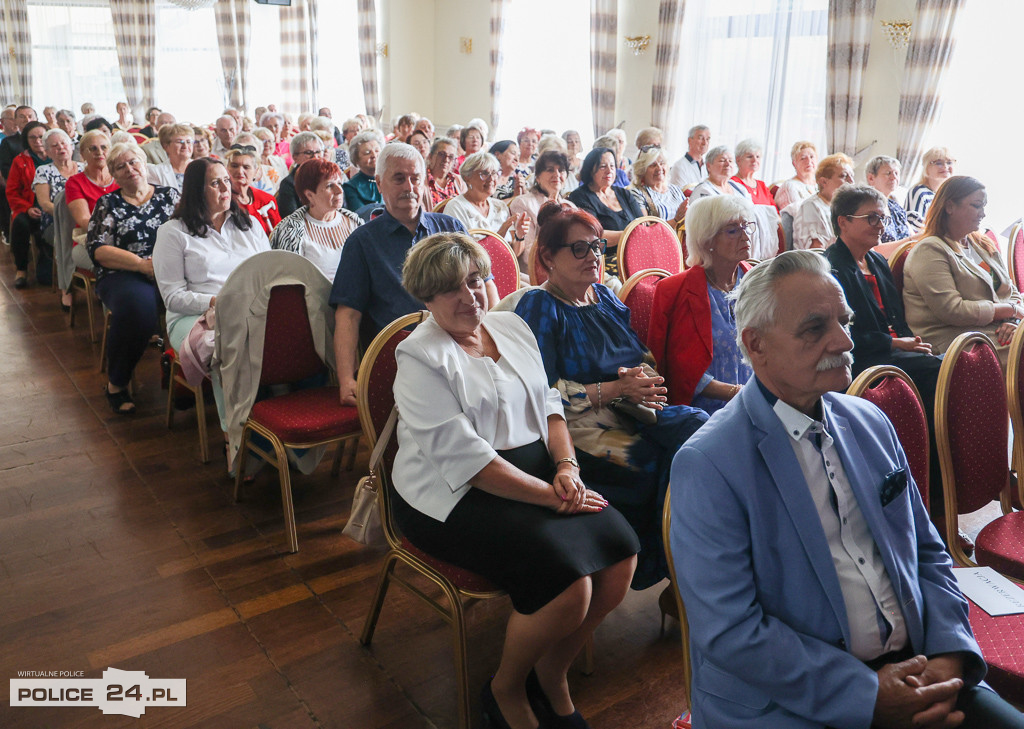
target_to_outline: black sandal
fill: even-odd
[[[104,385],[104,394],[113,413],[120,415],[129,415],[134,413],[136,409],[134,402],[127,388],[112,394]]]

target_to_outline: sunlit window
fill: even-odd
[[[333,0],[319,3],[318,10],[320,32],[318,47],[319,62],[318,67],[319,75],[317,108],[309,110],[314,113],[322,106],[329,107],[335,120],[339,125],[343,120],[366,111],[361,79],[358,42],[357,0]]]
[[[157,33],[155,72],[155,94],[158,106],[171,112],[180,120],[196,123],[207,123],[217,118],[227,103],[222,69],[218,49],[213,8],[186,10],[173,5],[167,0],[158,0],[156,25]]]
[[[825,151],[825,126],[828,0],[690,0],[686,3],[680,48],[680,60],[669,149],[681,155],[686,149],[686,131],[698,122],[710,126],[712,147],[723,143],[731,147],[741,140],[753,137],[764,146],[764,160],[760,176],[769,183],[793,175],[789,150],[795,140],[808,139]]]

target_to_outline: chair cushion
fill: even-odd
[[[981,565],[988,566],[1005,575],[1020,580],[1024,580],[1024,512],[1013,512],[994,520],[980,531],[975,542],[975,559]]]
[[[294,444],[313,443],[360,431],[357,407],[343,406],[339,403],[338,390],[334,385],[317,388],[307,389],[260,401],[254,404],[249,418],[275,433],[282,442]]]
[[[649,329],[653,306],[653,300],[656,287],[662,276],[658,275],[651,275],[639,281],[628,294],[624,303],[630,310],[630,324],[642,342],[646,345],[648,339]]]
[[[472,592],[491,592],[500,591],[500,589],[481,576],[468,570],[460,568],[431,556],[419,549],[405,538],[403,537],[401,541],[402,548],[409,552],[433,568],[461,590]]]
[[[989,667],[985,680],[992,688],[1004,698],[1018,704],[1024,703],[1024,614],[992,617],[969,600],[969,620],[980,649]]]
[[[632,229],[626,242],[624,259],[619,263],[622,265],[624,278],[648,268],[659,268],[674,273],[681,272],[683,263],[682,254],[678,239],[667,225],[659,223],[639,225]]]

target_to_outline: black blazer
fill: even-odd
[[[889,333],[889,326],[901,337],[915,336],[906,322],[902,300],[894,282],[891,271],[885,259],[875,251],[867,251],[866,260],[869,269],[876,279],[885,311],[879,307],[870,285],[863,276],[850,251],[840,237],[824,254],[832,267],[833,273],[843,288],[848,304],[855,314],[851,334],[854,344],[853,355],[859,371],[879,358],[889,358],[893,350],[892,339]]]

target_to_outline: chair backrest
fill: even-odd
[[[675,232],[664,220],[653,216],[645,216],[634,220],[625,228],[618,247],[618,261],[622,279],[626,279],[641,271],[654,268],[666,270],[673,274],[683,270],[682,250]]]
[[[409,328],[423,321],[428,314],[425,310],[401,317],[384,328],[374,339],[366,350],[361,360],[357,377],[357,407],[363,434],[372,450],[390,415],[394,402],[393,386],[397,372],[396,348],[410,333]],[[390,545],[395,549],[400,543],[397,530],[393,524],[389,498],[387,493],[388,481],[397,448],[397,437],[393,431],[391,441],[385,449],[381,468],[377,474],[379,486],[378,490],[383,530]]]
[[[907,258],[916,241],[910,240],[896,248],[888,259],[888,263],[893,275],[894,283],[902,296],[904,284],[904,270]]]
[[[1009,466],[1007,461],[1008,423],[1006,395],[1002,370],[992,342],[986,335],[976,332],[968,332],[957,337],[946,352],[938,377],[935,412],[935,429],[942,473],[948,533],[955,534],[957,514],[974,512],[994,500],[1000,499],[1009,488]]]
[[[1014,282],[1018,290],[1024,290],[1024,219],[1014,224],[1011,230],[1009,241],[1009,249],[1007,257],[1008,268],[1011,278]]]
[[[648,269],[636,273],[625,282],[618,293],[619,298],[630,310],[630,324],[642,342],[647,345],[655,289],[659,281],[671,275],[668,271],[661,269]]]
[[[324,371],[326,366],[317,353],[308,319],[305,297],[305,287],[299,284],[278,285],[272,288],[268,305],[260,381],[260,385],[267,385],[296,382],[311,377]]]
[[[1012,457],[1012,468],[1017,472],[1018,488],[1016,493],[1010,493],[1010,504],[1004,504],[1004,511],[1008,511],[1007,506],[1022,510],[1024,502],[1024,414],[1022,396],[1024,392],[1024,327],[1018,327],[1013,336],[1009,349],[1006,376],[1006,387],[1008,398],[1008,404],[1013,434]]]
[[[793,218],[791,213],[787,210],[780,212],[780,226],[783,236],[783,242],[786,250],[793,250]]]
[[[530,266],[529,273],[531,286],[539,286],[546,282],[548,275],[547,271],[541,263],[539,252],[539,246],[534,245],[530,254]]]
[[[690,655],[688,621],[685,608],[678,589],[671,546],[670,532],[671,526],[671,491],[669,490],[666,494],[662,516],[662,531],[663,543],[666,555],[670,586],[678,610],[682,648],[682,659],[683,663],[682,680],[684,695],[684,706],[690,707],[692,672],[691,657]]]
[[[920,394],[910,377],[902,370],[894,366],[882,365],[868,368],[857,377],[848,389],[847,394],[864,398],[881,409],[892,423],[907,458],[911,473],[920,492],[926,509],[929,508],[929,435],[927,417]]]
[[[487,252],[491,261],[491,272],[500,297],[503,298],[518,288],[520,284],[519,276],[520,272],[518,262],[514,253],[508,243],[492,231],[480,229],[469,230],[470,235],[475,237],[480,244]]]
[[[437,213],[443,213],[444,209],[451,198],[446,198],[433,207],[432,212]]]

